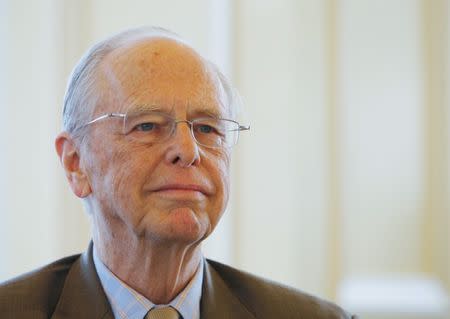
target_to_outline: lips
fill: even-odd
[[[152,191],[157,192],[178,192],[176,191],[183,192],[199,192],[205,195],[209,195],[211,193],[210,192],[207,187],[203,186],[204,185],[192,184],[167,184],[157,187]]]

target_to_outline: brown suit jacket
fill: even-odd
[[[46,318],[57,319],[114,319],[111,309],[96,272],[92,257],[92,244],[85,253],[62,259],[42,268],[12,280],[0,284],[0,319],[42,319]],[[315,319],[354,318],[335,305],[291,288],[274,283],[237,270],[219,263],[208,260],[205,264],[201,303],[201,319],[237,319],[274,318],[278,319],[291,318]]]

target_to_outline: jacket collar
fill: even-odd
[[[72,266],[66,278],[64,286],[59,300],[51,319],[77,319],[81,318],[90,319],[114,319],[110,306],[97,275],[93,261],[92,252],[93,246],[91,242],[88,248]]]
[[[72,266],[67,275],[64,286],[57,305],[51,319],[114,319],[112,311],[97,274],[93,260],[93,244],[91,242],[88,248]],[[255,317],[230,289],[217,270],[206,260],[204,266],[204,273],[200,311],[200,319],[255,319]]]
[[[203,286],[201,304],[201,310],[200,319],[227,319],[231,318],[236,319],[255,319],[255,317],[245,306],[233,292],[222,278],[217,270],[206,260],[204,270]]]

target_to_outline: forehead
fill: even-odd
[[[224,115],[229,113],[225,93],[216,74],[200,55],[186,45],[171,39],[155,38],[131,43],[115,50],[106,57],[100,67],[99,80],[103,94],[101,108],[105,108],[109,111],[127,111],[137,105],[154,105],[172,110],[184,109],[194,112],[198,109],[207,110]]]

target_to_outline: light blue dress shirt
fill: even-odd
[[[115,319],[143,319],[149,310],[156,305],[127,285],[113,274],[103,263],[97,255],[94,246],[93,255],[94,263],[103,288],[110,303],[114,314]],[[160,306],[171,306],[177,310],[181,315],[183,319],[200,319],[200,302],[202,289],[204,260],[202,260],[193,278],[183,291],[182,291],[167,305],[157,305]]]

